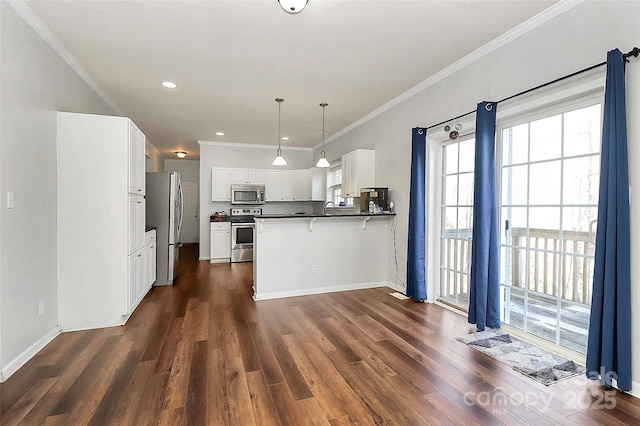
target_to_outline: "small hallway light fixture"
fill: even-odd
[[[277,0],[284,11],[290,14],[297,14],[301,12],[304,8],[308,2],[308,0]]]
[[[282,98],[276,98],[275,100],[278,104],[278,145],[277,154],[275,158],[272,163],[272,165],[277,166],[283,166],[288,164],[281,153],[281,147],[280,143],[281,139],[281,103],[285,100]]]
[[[176,156],[181,159],[185,158],[187,154],[186,152],[182,151],[178,151],[174,153],[177,155]]]
[[[321,156],[317,163],[316,162],[316,167],[322,168],[326,168],[330,167],[330,164],[326,158],[324,149],[325,137],[325,107],[328,106],[328,103],[321,103],[319,104],[322,108],[322,147]]]

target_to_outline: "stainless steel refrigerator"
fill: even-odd
[[[183,196],[180,175],[176,172],[146,173],[146,227],[157,227],[157,279],[154,285],[172,285],[177,275],[177,265],[179,257],[179,240],[183,217]]]

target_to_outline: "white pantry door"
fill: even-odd
[[[184,215],[180,238],[180,243],[197,243],[199,239],[199,183],[192,181],[182,181],[182,185],[184,201]]]

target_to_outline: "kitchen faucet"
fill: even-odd
[[[326,214],[327,208],[329,205],[330,204],[332,204],[334,208],[336,207],[334,202],[332,201],[327,201],[324,207],[323,212],[325,214]]]

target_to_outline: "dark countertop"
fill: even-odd
[[[386,213],[373,214],[365,213],[343,214],[281,214],[267,214],[263,215],[255,216],[256,219],[269,219],[292,218],[325,218],[342,217],[374,217],[391,216],[395,216],[395,213],[384,212]]]
[[[230,217],[228,216],[225,217],[224,220],[214,220],[214,216],[212,214],[210,217],[210,222],[228,222],[230,221]]]
[[[157,226],[146,226],[145,229],[145,233],[152,230],[157,230]]]

